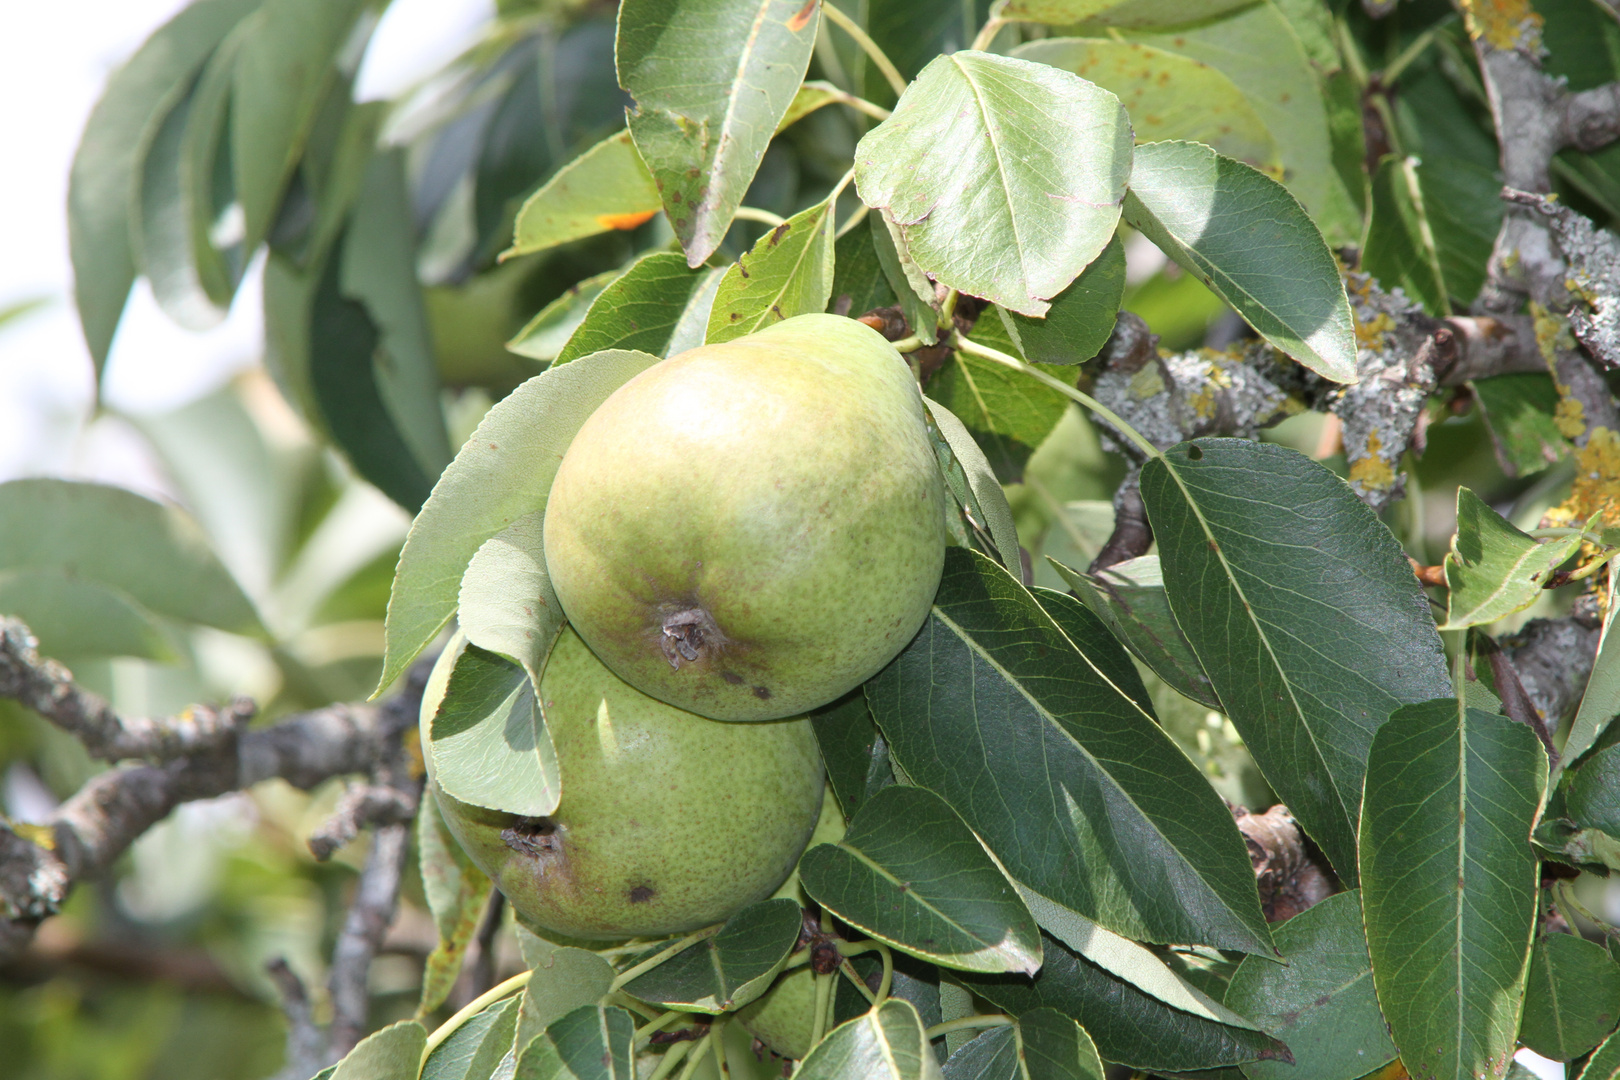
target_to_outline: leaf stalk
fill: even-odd
[[[906,90],[907,82],[897,68],[870,36],[849,16],[832,3],[824,1],[821,6],[823,15],[848,34],[881,72],[898,98]]]

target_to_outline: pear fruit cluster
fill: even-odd
[[[892,345],[860,322],[832,315],[804,315],[728,342],[701,346],[654,365],[620,387],[587,419],[566,453],[550,491],[543,524],[544,565],[568,622],[540,677],[539,704],[557,755],[562,795],[547,818],[525,818],[459,801],[433,784],[443,819],[474,862],[493,878],[522,921],[543,934],[595,940],[671,934],[710,925],[775,892],[787,879],[816,825],[823,792],[823,766],[806,712],[839,698],[878,672],[909,642],[927,617],[943,568],[945,493],[916,379]],[[423,742],[431,776],[431,726],[460,645],[442,656],[422,708]]]

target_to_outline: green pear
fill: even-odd
[[[645,696],[613,675],[571,630],[562,632],[540,680],[542,708],[560,765],[561,795],[557,810],[546,818],[526,818],[460,802],[430,783],[446,824],[473,862],[494,880],[520,920],[540,934],[590,940],[669,935],[720,922],[751,903],[767,898],[787,879],[817,824],[823,793],[823,766],[809,720],[799,718],[763,724],[733,724],[709,720]],[[439,659],[425,691],[421,715],[424,756],[432,779],[430,726],[465,640],[458,637]]]
[[[760,721],[795,715],[827,703],[873,676],[909,642],[926,618],[941,575],[945,548],[944,491],[916,381],[901,356],[878,333],[852,319],[820,314],[794,317],[733,341],[697,347],[645,370],[614,392],[583,425],[564,457],[551,489],[544,521],[544,553],[551,582],[571,624],[614,673],[653,697],[718,720]]]
[[[811,1048],[814,1031],[815,997],[814,972],[808,964],[782,973],[764,995],[740,1009],[737,1014],[738,1022],[752,1035],[780,1057],[802,1059]]]

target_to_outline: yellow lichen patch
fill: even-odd
[[[1576,346],[1566,318],[1532,301],[1530,306],[1538,349],[1546,363],[1560,397],[1554,416],[1554,422],[1561,434],[1572,441],[1585,434],[1586,426],[1583,404],[1572,396],[1568,387],[1557,379],[1557,356],[1560,351],[1573,350]]]
[[[1471,38],[1477,40],[1483,37],[1492,47],[1501,50],[1520,50],[1536,55],[1541,51],[1541,33],[1544,21],[1527,0],[1463,0],[1462,4],[1467,28]]]
[[[1369,432],[1364,456],[1350,464],[1349,479],[1366,490],[1385,490],[1393,486],[1395,479],[1395,474],[1392,468],[1377,455],[1382,446],[1381,440],[1376,432]]]
[[[1222,390],[1230,389],[1232,385],[1232,378],[1215,357],[1219,354],[1206,353],[1210,358],[1210,363],[1203,382],[1199,389],[1190,399],[1188,403],[1195,416],[1202,420],[1208,420],[1215,415],[1218,405],[1218,396]]]
[[[1130,396],[1137,401],[1145,401],[1164,391],[1165,385],[1157,364],[1147,364],[1133,375],[1128,388]]]
[[[1593,428],[1586,445],[1575,451],[1576,471],[1569,497],[1548,515],[1572,526],[1582,525],[1595,514],[1605,528],[1620,525],[1620,436],[1606,427]]]
[[[1575,440],[1585,433],[1584,405],[1578,400],[1569,396],[1562,396],[1557,406],[1554,415],[1555,426],[1567,439]],[[1559,384],[1560,392],[1565,389]]]
[[[54,851],[56,847],[55,833],[52,827],[44,825],[17,822],[9,824],[11,831],[16,835],[48,851]]]

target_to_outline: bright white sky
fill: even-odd
[[[39,296],[49,307],[0,328],[0,481],[24,475],[73,475],[161,490],[138,441],[117,423],[85,428],[93,400],[91,364],[73,310],[65,212],[68,171],[79,133],[108,73],[131,54],[150,32],[184,6],[185,0],[77,0],[61,3],[12,5],[0,44],[0,146],[7,147],[4,168],[0,168],[0,308]],[[140,282],[126,312],[106,370],[108,404],[116,410],[145,414],[175,408],[219,386],[234,372],[259,361],[261,326],[257,274],[244,284],[228,320],[207,334],[188,333],[166,320]],[[395,0],[379,26],[361,72],[359,92],[363,98],[389,97],[459,53],[493,14],[493,0]]]

